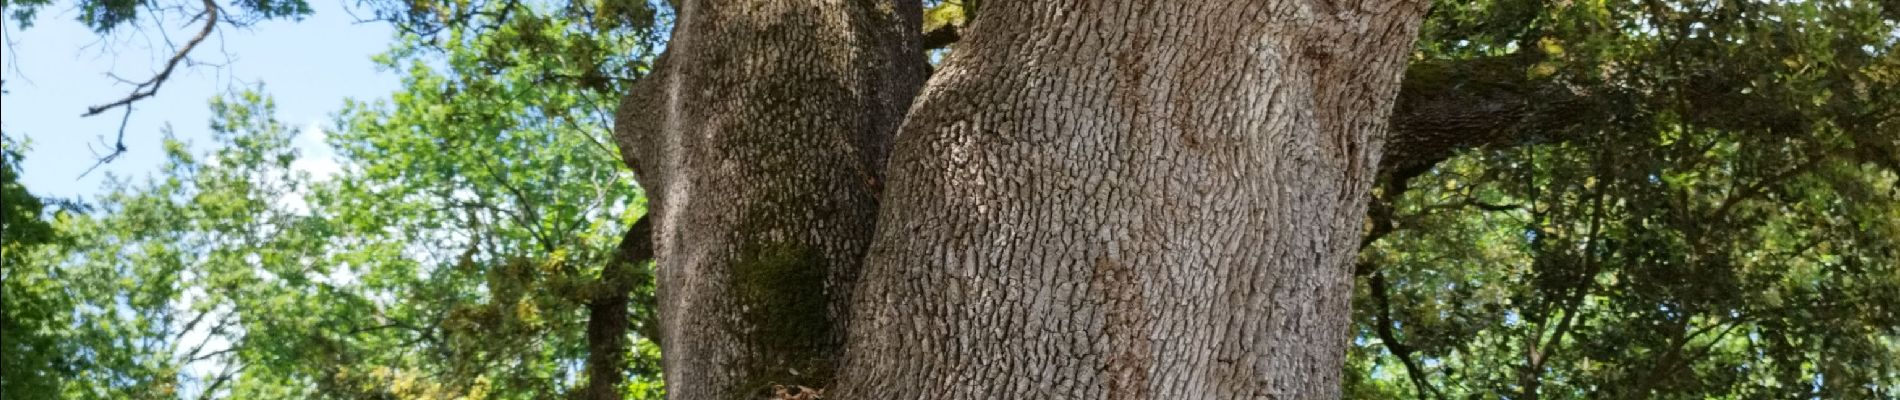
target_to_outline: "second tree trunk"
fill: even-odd
[[[857,295],[846,363],[835,396],[845,399],[1192,398],[1337,398],[1350,318],[1350,270],[1387,120],[1424,3],[1335,4],[1319,1],[1063,2],[992,1],[924,91],[897,138],[878,228]]]

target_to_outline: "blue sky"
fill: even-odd
[[[0,101],[0,123],[9,137],[30,139],[32,150],[24,155],[22,183],[37,195],[69,198],[96,195],[107,173],[137,178],[156,171],[162,163],[162,128],[168,124],[179,137],[194,142],[201,151],[208,143],[209,99],[215,95],[261,83],[278,104],[278,119],[301,129],[298,143],[307,158],[305,168],[321,170],[329,157],[319,134],[308,128],[326,125],[345,98],[380,99],[399,88],[399,75],[378,69],[369,59],[393,44],[391,27],[383,23],[355,23],[341,0],[310,0],[315,13],[302,21],[268,21],[249,28],[220,27],[194,54],[195,60],[224,66],[181,67],[154,97],[138,102],[126,130],[127,155],[80,179],[80,175],[96,161],[93,149],[105,152],[121,118],[119,110],[93,117],[80,117],[87,107],[123,98],[132,88],[107,77],[108,73],[141,81],[157,70],[170,52],[156,31],[116,33],[103,39],[75,21],[71,3],[58,2],[43,11],[33,26],[23,31],[9,18],[2,35],[9,48],[0,49],[7,93]],[[180,42],[197,28],[179,26],[172,20],[169,36]]]
[[[0,50],[0,66],[8,93],[0,98],[0,123],[9,137],[29,139],[32,149],[24,155],[22,182],[36,195],[66,198],[91,198],[100,193],[105,176],[140,177],[157,172],[163,160],[161,142],[165,125],[202,152],[209,143],[210,97],[259,84],[277,101],[279,120],[299,128],[296,143],[305,156],[294,166],[321,175],[336,170],[321,132],[345,98],[370,99],[386,97],[400,86],[398,74],[378,70],[370,58],[392,44],[392,30],[384,23],[355,23],[339,0],[311,0],[316,13],[302,21],[269,21],[246,29],[223,27],[193,53],[194,60],[223,66],[181,67],[154,97],[138,102],[126,128],[127,154],[81,179],[80,175],[97,161],[94,150],[105,152],[121,118],[119,110],[93,117],[80,117],[87,107],[123,98],[132,88],[106,76],[110,73],[138,81],[151,76],[171,53],[156,31],[119,33],[103,39],[75,21],[71,9],[45,9],[33,27],[22,30],[9,19],[2,34],[7,47]],[[208,361],[187,366],[195,375],[206,376],[220,367]],[[170,37],[180,41],[197,28],[173,26]],[[184,342],[200,342],[205,332],[190,332]],[[186,392],[196,391],[196,382],[186,381]],[[213,340],[213,348],[227,346],[223,340]]]

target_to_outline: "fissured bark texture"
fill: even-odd
[[[1426,1],[1023,1],[992,0],[929,83],[897,137],[877,231],[856,296],[845,365],[828,399],[1001,399],[1056,398],[1173,399],[1336,398],[1347,338],[1352,261],[1390,112]]]
[[[927,72],[915,29],[921,11],[913,0],[826,1],[812,0],[738,1],[679,1],[675,28],[666,53],[621,104],[615,135],[649,197],[654,229],[663,365],[671,399],[763,398],[774,385],[828,387],[841,356],[851,288],[874,229],[881,169],[891,138]]]

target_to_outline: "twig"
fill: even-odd
[[[150,79],[136,85],[130,94],[125,97],[113,102],[89,107],[82,117],[91,117],[112,109],[123,107],[126,111],[119,128],[117,140],[111,153],[101,159],[99,163],[88,169],[87,173],[101,165],[115,159],[127,150],[123,142],[124,132],[130,115],[132,103],[155,95],[181,62],[185,60],[189,54],[209,36],[218,23],[218,8],[213,0],[203,0],[205,10],[198,15],[206,22],[198,33],[181,48],[177,50],[160,71]]]
[[[247,368],[249,364],[241,366],[232,364],[230,360],[226,360],[225,368],[219,374],[200,394],[199,399],[204,400],[212,399],[217,390],[225,384],[238,373]]]
[[[1789,169],[1763,179],[1736,192],[1732,191],[1730,195],[1709,215],[1711,219],[1723,219],[1727,217],[1728,211],[1742,201],[1762,194],[1771,185],[1806,172],[1815,167],[1823,161],[1824,156],[1816,156]]]
[[[99,158],[95,164],[82,173],[78,178],[83,178],[99,167],[114,160],[125,153],[127,149],[123,143],[124,133],[129,121],[133,108],[128,105],[124,109],[125,111],[118,129],[116,141],[110,153],[104,156]]]
[[[1520,398],[1535,399],[1540,398],[1542,371],[1561,349],[1563,341],[1576,322],[1576,317],[1595,285],[1595,277],[1601,272],[1602,220],[1605,213],[1605,189],[1599,186],[1591,198],[1591,213],[1588,220],[1589,226],[1582,249],[1584,253],[1583,265],[1584,273],[1565,298],[1557,299],[1563,312],[1549,340],[1539,345],[1538,337],[1533,336],[1529,341],[1533,347],[1524,372],[1528,376],[1519,378],[1523,388]],[[1604,160],[1611,156],[1607,146],[1595,159],[1597,177],[1611,174],[1614,164]],[[1543,332],[1540,325],[1539,336]],[[1541,353],[1535,349],[1544,349]]]

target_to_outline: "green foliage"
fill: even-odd
[[[1894,12],[1877,2],[1594,2],[1554,4],[1502,1],[1439,5],[1425,29],[1417,57],[1433,63],[1500,58],[1533,81],[1559,83],[1586,100],[1569,112],[1608,117],[1523,133],[1524,140],[1465,153],[1381,195],[1398,228],[1363,252],[1367,281],[1357,293],[1358,332],[1348,373],[1358,378],[1347,390],[1359,397],[1752,398],[1889,398],[1900,393],[1900,233],[1900,150],[1900,66]],[[1403,346],[1418,371],[1405,367],[1395,343]]]
[[[405,90],[387,102],[347,104],[329,141],[347,161],[344,173],[313,198],[313,208],[364,241],[387,247],[352,256],[350,264],[371,265],[390,254],[424,254],[434,261],[367,269],[361,279],[367,290],[393,299],[375,312],[412,331],[405,340],[426,349],[395,364],[368,364],[339,373],[361,386],[409,397],[547,397],[567,390],[584,354],[584,305],[592,298],[602,265],[641,207],[637,189],[608,141],[607,120],[613,97],[575,87],[546,84],[547,75],[593,68],[581,59],[537,55],[531,50],[487,47],[497,42],[484,39],[448,41],[445,60],[421,55],[419,42],[411,41],[381,59],[387,67],[406,67]],[[573,36],[560,46],[618,46],[617,52],[631,55],[634,42],[610,37]],[[649,379],[647,386],[657,392],[657,365],[636,355],[634,373]],[[511,60],[516,67],[495,70],[483,60]],[[446,63],[447,72],[439,72],[434,62]]]
[[[938,1],[933,4],[927,4],[922,21],[922,30],[927,33],[947,26],[964,27],[972,18],[971,11],[974,7],[965,8],[969,0],[961,1]]]
[[[332,189],[316,197],[317,208],[380,243],[410,244],[384,252],[426,254],[439,261],[400,268],[367,271],[363,282],[398,300],[381,312],[429,331],[419,344],[429,349],[402,371],[432,385],[431,392],[441,396],[537,397],[566,392],[584,354],[583,306],[590,300],[602,266],[641,207],[638,193],[610,141],[607,120],[615,97],[572,85],[549,84],[548,76],[591,72],[593,60],[537,54],[533,49],[497,47],[517,26],[507,26],[494,36],[441,42],[446,57],[432,58],[413,40],[380,59],[390,68],[406,68],[405,89],[387,102],[347,104],[330,141],[342,157],[353,161]],[[620,54],[635,54],[634,41],[620,37],[560,36],[561,48],[600,48]],[[657,367],[633,370],[656,389]],[[520,14],[517,21],[551,18],[541,14]],[[506,60],[512,67],[495,67],[494,60]],[[608,81],[602,90],[614,90],[618,82]],[[570,24],[556,17],[547,26]]]
[[[290,132],[268,116],[273,105],[252,93],[235,102],[214,101],[213,138],[222,146],[200,161],[183,142],[168,141],[164,178],[135,183],[113,177],[111,193],[95,201],[96,212],[61,219],[56,229],[71,242],[47,261],[71,304],[72,331],[65,339],[78,365],[63,381],[61,398],[171,398],[222,386],[221,373],[190,371],[201,366],[236,366],[251,357],[249,345],[268,346],[289,345],[270,336],[311,331],[327,321],[316,311],[332,301],[325,296],[326,281],[312,278],[330,272],[314,259],[326,245],[324,225],[289,210],[285,204],[309,179],[288,170],[295,153],[289,146]]]
[[[364,3],[377,18],[392,23],[404,36],[404,54],[438,50],[460,60],[456,68],[492,74],[508,71],[535,73],[535,79],[555,90],[572,90],[611,94],[642,72],[671,20],[664,5],[648,1],[579,0],[559,3],[523,2],[516,0],[490,1],[447,0],[401,0]]]
[[[226,4],[219,4],[214,1],[187,1],[161,2],[153,0],[77,0],[73,6],[78,11],[77,20],[98,34],[109,34],[124,26],[161,18],[169,11],[190,9],[192,15],[204,9],[204,4],[218,4],[222,22],[244,25],[266,20],[279,19],[300,19],[313,11],[305,0],[239,0]],[[32,26],[42,8],[53,4],[53,0],[0,0],[0,9],[23,28]],[[190,15],[179,14],[190,20]]]
[[[66,341],[70,320],[66,312],[72,308],[71,300],[60,289],[61,283],[57,272],[48,267],[55,249],[64,239],[54,228],[52,221],[56,216],[48,212],[45,202],[28,192],[19,181],[21,155],[25,145],[0,137],[0,306],[0,354],[7,355],[0,363],[0,393],[22,398],[56,398],[65,376],[71,373],[79,361],[71,358],[71,348]]]
[[[339,160],[336,176],[310,176],[291,140],[296,134],[274,118],[270,100],[253,91],[213,100],[212,149],[201,154],[185,143],[168,141],[165,171],[138,184],[115,178],[93,211],[53,227],[72,239],[34,264],[63,279],[45,299],[74,299],[47,309],[71,311],[73,328],[48,343],[70,347],[62,351],[32,351],[37,355],[80,354],[56,389],[63,398],[174,398],[207,393],[224,398],[549,398],[575,389],[585,351],[585,306],[603,289],[599,273],[629,225],[643,210],[643,200],[607,137],[616,80],[593,89],[547,83],[550,75],[596,70],[595,59],[552,57],[521,48],[491,48],[493,35],[429,48],[412,39],[380,59],[389,67],[406,69],[405,88],[387,101],[347,103],[328,139]],[[641,338],[631,353],[629,396],[659,397],[657,346]],[[560,36],[557,31],[541,36],[560,48],[594,48],[601,53],[640,54],[625,36]],[[540,18],[557,27],[572,22],[522,9],[523,19]],[[650,303],[635,303],[626,313],[651,316]],[[651,282],[646,282],[634,297],[651,299]],[[493,59],[513,62],[508,68],[494,67]]]
[[[0,0],[0,10],[4,10],[7,17],[13,19],[23,27],[30,27],[32,23],[37,17],[38,10],[47,5],[51,4],[51,0]]]

